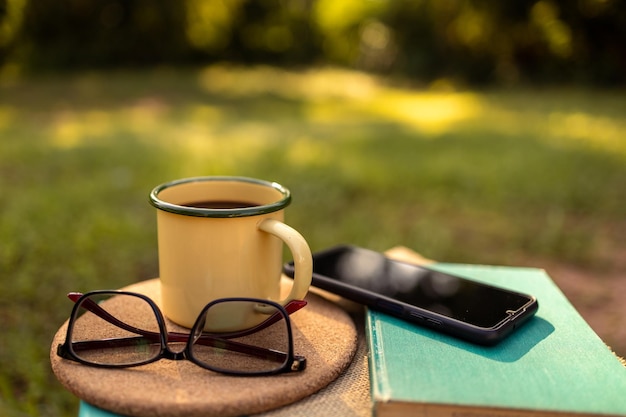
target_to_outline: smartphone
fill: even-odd
[[[312,285],[380,311],[481,345],[495,345],[535,314],[538,308],[538,302],[534,296],[500,288],[462,277],[440,272],[429,268],[387,258],[384,254],[367,249],[348,245],[341,245],[313,254],[313,272]],[[292,262],[284,265],[284,273],[293,278],[294,268]]]

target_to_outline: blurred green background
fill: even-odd
[[[75,416],[78,401],[60,386],[49,369],[50,340],[71,310],[66,292],[118,287],[158,275],[155,214],[146,197],[154,185],[177,178],[202,175],[243,175],[278,181],[292,190],[294,198],[286,220],[306,237],[314,251],[343,241],[381,250],[401,244],[441,261],[546,267],[601,336],[619,354],[626,355],[622,300],[626,254],[626,177],[625,12],[618,1],[393,1],[374,0],[230,1],[0,0],[0,340],[0,416]]]
[[[256,0],[137,0],[133,1],[111,0],[0,0],[0,59],[9,73],[25,67],[36,71],[118,67],[122,66],[193,65],[222,61],[297,66],[333,64],[384,74],[409,77],[413,82],[428,83],[442,79],[473,85],[492,85],[578,83],[604,86],[623,85],[626,80],[626,64],[623,40],[626,33],[626,11],[617,0],[523,0],[514,2],[457,0],[442,2],[426,0]]]

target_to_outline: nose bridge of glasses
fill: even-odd
[[[163,357],[164,358],[170,360],[174,360],[176,361],[189,359],[187,354],[185,350],[180,351],[176,352],[168,348],[164,350]]]

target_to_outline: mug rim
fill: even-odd
[[[278,211],[288,206],[291,201],[291,194],[289,190],[278,183],[254,178],[237,176],[201,176],[174,180],[156,186],[150,193],[149,198],[151,205],[160,210],[171,213],[195,217],[224,218],[245,217],[266,214]],[[282,198],[272,203],[240,208],[222,209],[204,208],[185,206],[167,202],[158,197],[159,193],[165,190],[179,185],[197,182],[242,182],[269,188],[279,192],[282,196]]]

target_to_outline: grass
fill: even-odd
[[[0,327],[0,414],[10,417],[30,415],[75,416],[76,400],[57,383],[49,368],[50,339],[69,314],[70,304],[63,295],[69,291],[117,287],[158,275],[154,209],[147,203],[147,194],[156,184],[176,178],[201,175],[244,175],[277,181],[293,190],[294,200],[287,213],[288,222],[306,237],[314,251],[344,241],[381,250],[400,243],[442,261],[517,265],[552,259],[601,271],[614,265],[613,252],[624,248],[626,185],[626,94],[613,92],[581,90],[451,92],[410,90],[362,74],[332,70],[289,72],[264,67],[248,69],[217,67],[195,70],[163,70],[146,73],[124,73],[61,75],[4,82],[0,88]]]

